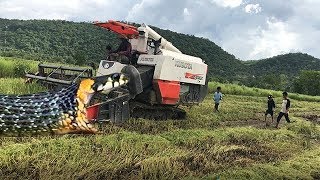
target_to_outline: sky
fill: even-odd
[[[251,60],[260,59],[291,52],[300,52],[307,53],[319,58],[320,54],[319,48],[320,36],[320,0],[174,0],[61,0],[0,0],[0,18],[17,19],[59,19],[71,21],[89,22],[93,21],[122,20],[132,22],[143,23],[178,32],[197,36],[207,38],[214,42],[228,52],[234,55],[241,60]]]

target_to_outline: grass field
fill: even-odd
[[[15,58],[7,57],[0,57],[0,78],[4,78],[23,77],[26,71],[27,72],[33,72],[31,73],[37,72],[37,66],[39,62],[35,61],[25,60]]]
[[[28,94],[37,92],[41,92],[46,91],[46,90],[47,89],[40,85],[35,83],[31,84],[27,84],[25,83],[25,79],[21,78],[0,78],[0,93],[3,94],[20,94],[18,95],[24,94]]]
[[[22,78],[24,77],[26,72],[30,73],[34,73],[38,71],[38,64],[40,63],[39,61],[27,60],[17,58],[9,57],[1,57],[0,55],[0,78],[15,78],[19,77]],[[54,63],[46,62],[45,61],[41,63],[57,65],[69,66],[73,66],[73,67],[76,65],[70,65],[58,63]],[[82,67],[80,66],[76,66],[77,67]]]
[[[278,130],[272,127],[276,125],[269,120],[270,126],[266,126],[264,119],[264,113],[266,106],[266,96],[270,91],[227,84],[210,83],[210,93],[202,104],[186,109],[188,115],[186,120],[178,121],[152,121],[140,119],[136,120],[132,119],[127,123],[120,125],[107,124],[102,130],[103,134],[97,135],[76,135],[54,136],[20,137],[8,137],[0,136],[0,179],[320,179],[320,129],[319,122],[320,108],[319,97],[295,95],[302,98],[297,98],[293,95],[290,116],[293,122],[289,124],[283,119]],[[222,86],[225,95],[222,103],[220,113],[213,113],[212,90],[218,85]],[[10,87],[0,89],[0,93],[23,93],[43,90],[33,83],[31,89],[19,89],[10,91]],[[22,79],[0,79],[0,85],[12,82],[18,87],[24,87]],[[281,104],[280,92],[272,91],[278,110]]]

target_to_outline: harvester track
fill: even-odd
[[[154,105],[150,105],[137,102],[130,102],[130,109],[131,117],[134,118],[141,118],[153,120],[159,120],[157,121],[173,119],[176,120],[181,120],[186,118],[186,111],[177,107],[173,106]]]

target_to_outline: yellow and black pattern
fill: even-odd
[[[30,132],[34,133],[47,132],[52,132],[56,134],[79,133],[96,133],[98,130],[93,123],[88,120],[86,114],[86,107],[94,93],[102,91],[106,93],[115,88],[125,84],[129,81],[123,74],[111,74],[113,75],[98,77],[100,78],[82,80],[80,84],[75,84],[56,92],[48,92],[35,94],[15,96],[9,95],[0,95],[0,133],[19,133]]]

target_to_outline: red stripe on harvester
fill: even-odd
[[[161,103],[164,104],[169,104],[173,105],[178,103],[179,99],[180,87],[180,82],[174,81],[168,81],[160,80],[156,80],[156,85],[157,83],[160,92],[161,98]]]

